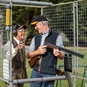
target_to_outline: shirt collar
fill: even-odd
[[[46,35],[47,37],[49,34],[50,29],[48,29],[42,36]]]
[[[13,36],[14,39],[17,43],[18,45],[20,42],[20,41],[14,37]]]

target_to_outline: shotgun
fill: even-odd
[[[47,45],[48,48],[54,49],[55,48],[67,53],[68,53],[75,56],[82,58],[84,57],[84,55],[70,50],[62,47],[51,44],[52,43],[45,42],[44,45]],[[38,59],[40,58],[40,54],[39,56],[36,56],[29,60],[28,62],[31,68],[33,67],[37,60]]]
[[[32,69],[33,67],[36,62],[40,57],[41,56],[36,56],[34,57],[28,61],[28,65],[29,64]]]

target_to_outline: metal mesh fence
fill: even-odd
[[[72,63],[73,67],[73,72],[71,74],[75,75],[79,77],[81,77],[81,79],[75,79],[77,78],[72,79],[73,83],[73,86],[75,87],[76,84],[76,87],[81,87],[79,86],[83,87],[86,85],[82,83],[85,82],[86,84],[86,81],[82,80],[84,76],[85,79],[87,74],[86,72],[87,62],[86,58],[87,56],[87,5],[86,7],[87,1],[81,1],[77,2],[65,3],[61,4],[55,5],[51,7],[47,7],[43,8],[43,15],[44,15],[48,18],[50,27],[54,30],[60,33],[61,33],[61,34],[63,38],[65,48],[69,48],[68,49],[76,51],[80,53],[84,54],[84,59],[81,59],[73,56],[72,58],[73,64]],[[64,65],[63,62],[63,61],[58,60],[58,66],[62,67],[60,68],[62,69]],[[65,83],[63,83],[62,86],[64,87],[65,85]]]
[[[60,33],[63,37],[64,44],[65,48],[69,48],[68,49],[76,51],[80,53],[84,54],[84,59],[81,59],[73,56],[72,60],[73,62],[73,72],[71,74],[76,76],[79,78],[76,78],[72,79],[73,85],[73,87],[84,87],[87,79],[86,80],[87,73],[87,58],[86,60],[87,54],[87,4],[86,6],[87,2],[87,1],[81,1],[77,2],[65,3],[62,4],[54,5],[51,7],[44,7],[43,10],[43,15],[44,15],[48,18],[50,27],[54,30]],[[3,62],[3,57],[4,59],[3,50],[3,45],[7,42],[8,38],[7,31],[5,29],[5,7],[4,5],[0,5],[0,39],[1,37],[0,42],[0,78],[3,78],[3,64],[2,66]],[[55,86],[55,87],[59,87],[59,86],[60,85],[60,87],[64,87],[68,87],[68,85],[66,81],[62,81],[62,82],[59,83],[61,84],[56,85]],[[58,67],[59,67],[64,70],[64,65],[63,60],[58,60]],[[85,80],[83,80],[84,78]],[[80,78],[82,79],[79,79]]]
[[[80,75],[85,78],[87,78],[87,4],[86,6],[87,2],[87,1],[81,1],[83,2],[78,2],[78,9],[77,7],[78,13],[78,45],[81,47],[77,50],[79,51],[84,54],[84,59],[82,60],[79,59],[78,62],[78,64],[85,66],[86,67],[81,68],[80,67],[78,71],[79,75],[78,73],[79,77]],[[86,82],[87,82],[87,80],[85,81],[83,79],[82,81],[81,84],[82,82],[81,87],[83,85],[83,81],[85,82],[85,86],[85,87],[87,86]],[[82,51],[80,51],[80,50],[81,50]],[[84,86],[83,86],[83,87],[84,87]]]
[[[5,29],[5,6],[4,5],[0,5],[0,76],[2,79],[3,75],[2,77],[3,73],[3,56],[4,58],[3,51],[3,46],[5,42],[6,44],[7,39],[7,35],[6,37],[7,33]]]
[[[5,9],[6,11],[5,7],[6,9],[5,5],[0,5],[0,33],[2,36],[2,42],[5,43],[6,43],[7,39],[7,35],[6,37],[7,33],[5,29]]]
[[[63,38],[64,42],[73,42],[73,36],[72,38],[73,34],[73,4],[66,4],[62,5],[54,6],[48,8],[44,8],[44,10],[43,14],[46,15],[49,21],[49,24],[52,29],[56,31],[61,33],[64,37]],[[74,45],[72,44],[74,43],[70,44],[70,45]],[[68,37],[70,38],[67,38]]]

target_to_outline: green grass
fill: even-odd
[[[67,80],[62,80],[60,81],[59,79],[58,84],[57,83],[57,79],[55,82],[55,85],[54,87],[69,87],[68,84]],[[78,62],[79,60],[79,64],[87,64],[86,57],[87,57],[87,53],[85,53],[84,53],[84,49],[79,50],[79,52],[83,54],[85,54],[85,55],[84,59],[79,59]],[[26,62],[27,74],[28,74],[28,78],[29,80],[30,76],[32,70],[28,64],[28,59]],[[79,76],[82,76],[83,78],[84,68],[85,67],[80,67],[79,66],[78,71],[77,75]],[[76,87],[81,87],[82,79],[78,79],[77,77],[76,82]],[[63,62],[65,61],[61,60],[58,60],[58,65],[65,64]],[[5,87],[4,82],[0,80],[0,87]],[[25,83],[24,86],[25,87],[31,87],[29,85],[31,84],[29,83]],[[72,77],[72,83],[74,86],[74,79]],[[84,80],[83,85],[82,87],[85,87],[85,84],[86,80],[85,82]],[[74,69],[72,67],[73,72],[72,70],[72,73],[69,74],[74,74]],[[64,67],[61,67],[61,70],[64,70]],[[74,60],[74,58],[72,58],[72,63]],[[85,51],[87,52],[87,50]],[[57,86],[56,85],[57,84]]]
[[[68,84],[67,80],[61,80],[61,81],[58,81],[57,80],[55,81],[55,86],[54,87],[69,87]],[[27,66],[27,74],[28,74],[28,78],[30,78],[31,71],[33,70],[29,67],[28,63],[26,63],[26,66]],[[76,81],[76,87],[81,87],[81,82],[83,81],[81,79],[77,79],[77,81]],[[4,82],[3,81],[0,81],[0,87],[5,87]],[[81,72],[79,72],[80,77],[83,74],[83,68],[80,68],[79,71],[81,71]],[[29,86],[30,84],[29,83],[26,83],[24,84],[24,87],[31,87]],[[82,87],[86,87],[84,86],[85,83],[84,82]],[[63,67],[61,67],[61,70],[63,70]],[[72,79],[72,83],[73,83],[73,79]],[[56,84],[59,84],[56,86]],[[69,73],[72,74],[72,73]],[[85,81],[84,81],[85,82]]]

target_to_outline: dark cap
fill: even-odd
[[[17,30],[20,29],[26,29],[28,27],[25,25],[15,25],[13,29]]]
[[[32,25],[34,25],[38,23],[39,22],[44,21],[48,21],[46,17],[42,15],[38,15],[40,16],[37,16],[31,24]]]

